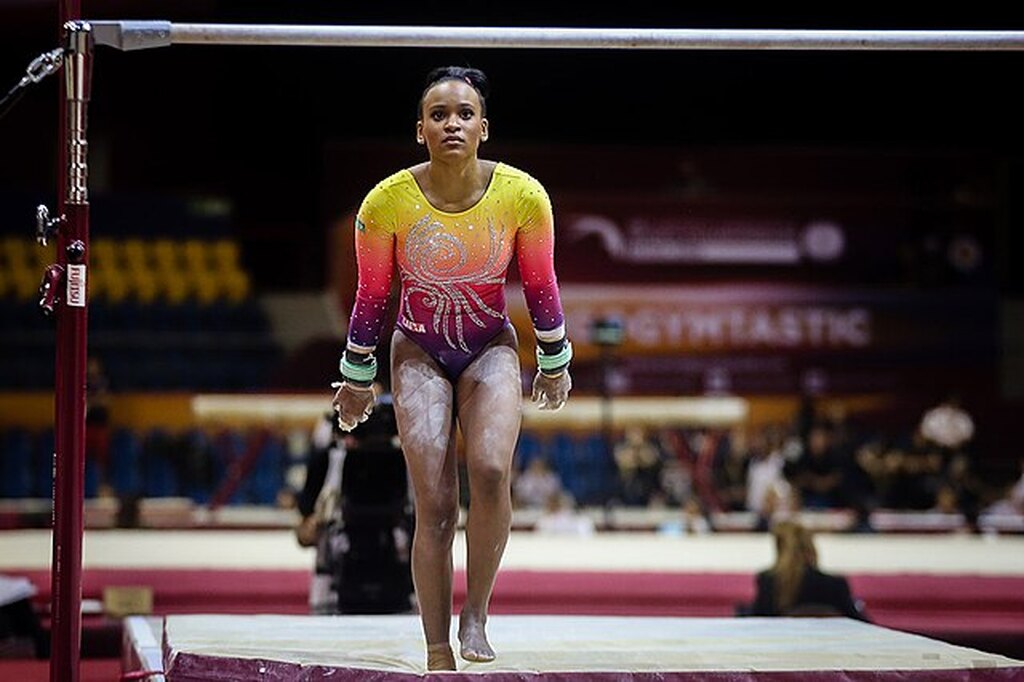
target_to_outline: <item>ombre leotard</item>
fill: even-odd
[[[554,230],[550,199],[540,183],[524,172],[499,162],[481,199],[466,211],[446,212],[431,206],[409,169],[404,169],[382,181],[366,196],[357,215],[355,236],[359,282],[348,334],[349,348],[371,353],[378,344],[384,320],[394,267],[397,262],[402,284],[398,324],[402,331],[435,359],[453,382],[493,338],[508,324],[504,292],[508,266],[515,252],[523,282],[524,294],[538,340],[555,342],[564,336],[564,320],[553,264]]]

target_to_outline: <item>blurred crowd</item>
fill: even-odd
[[[551,507],[556,497],[559,507],[593,505],[655,509],[679,508],[684,519],[711,518],[714,514],[735,513],[753,516],[752,528],[767,531],[775,521],[806,511],[844,511],[850,518],[849,530],[872,531],[873,511],[926,512],[961,516],[965,528],[977,532],[979,515],[985,512],[1015,515],[1024,514],[1024,458],[1018,480],[995,480],[980,474],[973,449],[974,420],[953,395],[922,414],[919,422],[900,434],[867,432],[852,425],[841,408],[824,412],[808,403],[792,422],[727,428],[651,429],[633,425],[616,434],[609,447],[610,473],[601,492],[580,501],[572,488],[580,466],[566,471],[553,438],[521,454],[513,489],[519,509]]]
[[[1011,521],[998,529],[1019,532],[1024,528],[1024,457],[1013,471],[994,472],[982,453],[975,451],[975,420],[953,395],[920,414],[915,422],[896,432],[869,430],[830,403],[827,410],[808,402],[788,421],[719,427],[651,428],[637,424],[609,433],[593,431],[522,432],[513,468],[513,500],[525,523],[544,531],[588,534],[604,527],[617,527],[608,512],[658,511],[648,519],[672,519],[676,532],[699,533],[714,530],[769,530],[774,523],[807,512],[835,513],[846,531],[892,530],[877,523],[879,514],[913,512],[944,518],[943,526],[977,531],[995,516]],[[86,439],[86,496],[132,500],[154,497],[187,497],[200,505],[244,504],[294,506],[310,457],[312,435],[301,430],[281,433],[271,429],[203,429],[134,431],[109,424],[108,386],[102,365],[93,357],[89,364]],[[9,429],[0,434],[6,456],[0,468],[0,498],[48,498],[53,434]]]

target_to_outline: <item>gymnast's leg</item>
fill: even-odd
[[[465,445],[470,494],[470,506],[467,521],[467,598],[460,614],[459,633],[461,657],[470,661],[492,661],[495,656],[485,633],[488,606],[496,575],[509,536],[511,520],[510,472],[514,449],[520,428],[522,392],[516,337],[513,329],[507,328],[480,354],[458,379],[456,393],[458,419]]]
[[[412,561],[413,578],[427,647],[427,670],[456,670],[455,662],[449,641],[452,601],[452,546],[458,519],[458,493],[453,414],[453,390],[451,384],[435,361],[425,351],[397,330],[392,339],[392,389],[400,438],[412,482],[416,514]]]

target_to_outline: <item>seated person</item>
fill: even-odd
[[[817,424],[812,426],[808,436],[805,450],[797,460],[786,464],[785,473],[787,479],[797,491],[804,507],[815,509],[832,509],[844,506],[844,474],[845,464],[842,452],[835,446],[834,435],[830,427],[824,424]]]
[[[842,616],[867,621],[867,617],[858,603],[852,597],[846,577],[824,573],[817,568],[817,554],[811,533],[803,526],[793,521],[784,521],[774,525],[772,532],[776,546],[776,560],[773,567],[758,574],[756,581],[757,594],[748,615],[759,616]]]
[[[573,499],[567,494],[561,491],[550,494],[545,508],[535,525],[535,531],[542,534],[558,535],[592,536],[596,530],[593,520],[588,516],[577,511]]]
[[[1020,475],[1012,485],[1008,486],[1004,492],[985,510],[987,514],[1000,515],[1024,515],[1024,457],[1020,457],[1019,464]]]
[[[513,499],[518,508],[541,508],[545,506],[552,496],[562,494],[563,490],[562,482],[558,476],[550,467],[546,459],[542,457],[533,457],[525,470],[517,476],[513,484]]]
[[[613,455],[618,471],[619,481],[623,501],[626,505],[639,506],[646,506],[658,483],[661,467],[661,454],[656,443],[650,438],[643,427],[634,425],[626,428],[622,441],[615,445]]]
[[[47,658],[50,653],[49,633],[41,626],[39,618],[32,603],[32,599],[37,593],[35,586],[25,577],[0,574],[0,658]]]

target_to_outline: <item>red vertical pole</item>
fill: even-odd
[[[65,216],[57,241],[57,262],[64,267],[67,287],[62,296],[64,303],[56,307],[55,436],[53,503],[53,527],[50,682],[78,682],[80,675],[82,556],[83,520],[87,318],[85,296],[88,247],[88,206],[87,202],[85,128],[91,59],[88,30],[70,29],[68,23],[81,18],[80,0],[59,0],[62,40],[66,37],[64,66],[65,78],[61,79],[58,155],[57,215]]]

